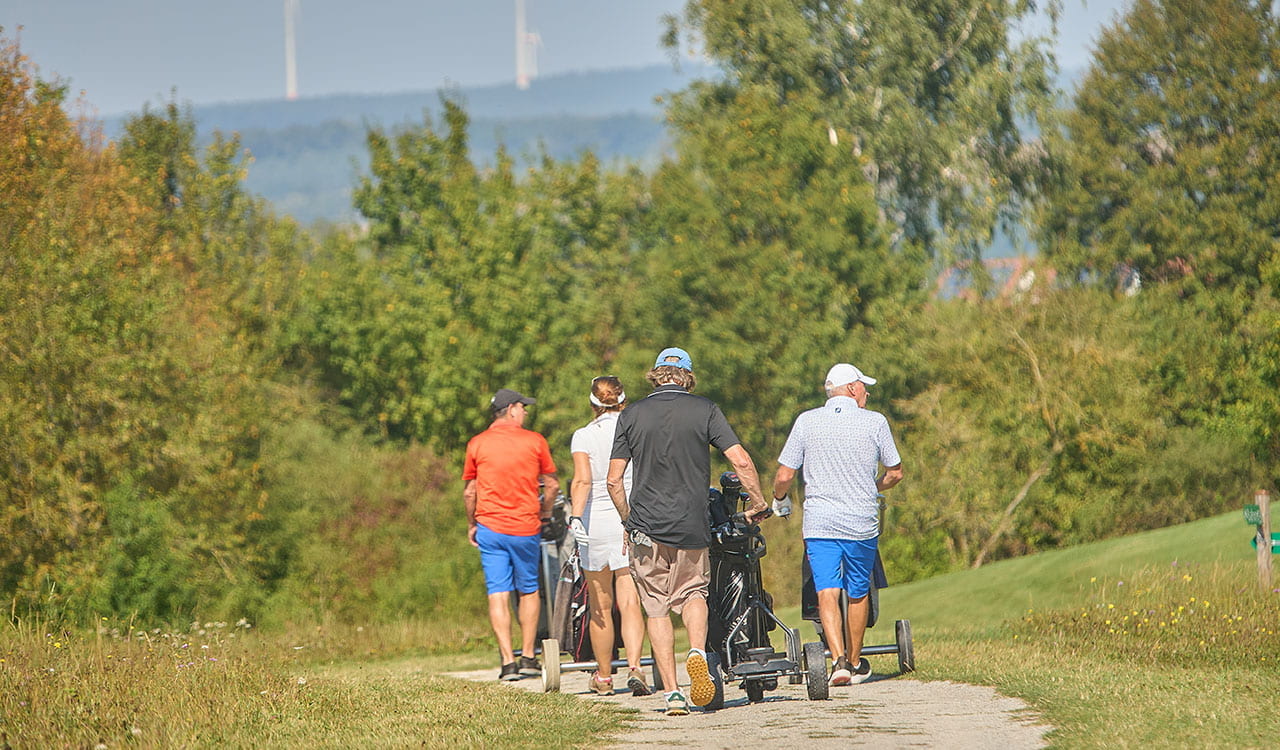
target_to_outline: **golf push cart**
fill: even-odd
[[[827,664],[824,645],[818,641],[801,645],[800,631],[788,627],[773,613],[771,596],[764,590],[759,560],[767,554],[767,545],[758,523],[748,519],[745,512],[749,500],[736,473],[726,472],[720,476],[720,489],[710,488],[709,507],[712,537],[709,553],[711,570],[708,604],[709,613],[707,655],[716,690],[708,709],[718,709],[724,705],[724,685],[737,682],[745,692],[749,702],[761,702],[766,691],[777,689],[779,679],[784,678],[791,684],[805,683],[810,700],[828,699]],[[785,652],[776,652],[768,633],[779,628],[784,636]],[[754,521],[766,519],[773,511],[766,511]]]
[[[539,629],[542,663],[542,683],[544,692],[559,692],[561,673],[567,671],[592,671],[597,667],[589,636],[590,615],[586,579],[581,570],[577,542],[568,529],[568,501],[562,494],[553,505],[552,518],[541,541],[540,592],[543,598]],[[622,647],[620,614],[615,604],[613,611],[615,639],[611,658],[613,670],[627,668],[627,661],[618,659],[618,651]],[[640,665],[652,667],[653,678],[658,681],[653,659],[649,656],[640,659]],[[570,661],[562,663],[561,657],[567,657]]]
[[[860,655],[864,657],[878,655],[897,654],[899,673],[914,672],[915,666],[911,626],[908,620],[895,620],[895,643],[882,645],[863,645]],[[801,617],[814,623],[815,632],[822,641],[825,655],[830,656],[823,625],[820,618],[816,588],[807,555],[803,556]],[[873,628],[878,621],[880,612],[878,590],[888,585],[881,558],[878,549],[872,572],[868,597],[867,628]],[[848,595],[842,592],[840,596],[840,613],[847,613]],[[884,511],[884,502],[880,500],[880,510]]]

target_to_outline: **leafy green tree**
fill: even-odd
[[[914,577],[1067,544],[1186,521],[1229,508],[1245,493],[1254,474],[1246,444],[1219,431],[1199,407],[1218,398],[1212,371],[1232,345],[1221,341],[1216,325],[1169,293],[1155,292],[1118,300],[1107,290],[1073,288],[1062,291],[1040,290],[1016,301],[937,302],[893,331],[892,349],[928,386],[890,405],[912,480],[894,489],[884,549],[891,566]]]
[[[1276,249],[1274,226],[1280,218],[1280,205],[1272,188],[1280,171],[1280,146],[1273,134],[1280,114],[1279,48],[1272,4],[1247,0],[1137,0],[1122,19],[1102,33],[1093,63],[1063,119],[1061,173],[1050,192],[1040,235],[1046,256],[1073,278],[1080,277],[1118,286],[1135,270],[1144,282],[1166,282],[1189,288],[1257,288],[1260,266]]]
[[[578,408],[557,415],[553,393],[572,394],[572,404],[580,401],[583,374],[610,360],[609,348],[593,330],[614,326],[629,259],[618,249],[628,242],[624,213],[634,210],[634,174],[605,179],[590,155],[573,164],[544,159],[518,180],[513,159],[502,153],[493,168],[481,171],[471,161],[467,144],[467,116],[455,102],[445,101],[444,134],[438,134],[430,123],[389,136],[379,130],[370,131],[371,171],[356,191],[356,205],[369,222],[367,237],[344,248],[336,246],[327,282],[317,285],[321,324],[319,335],[328,363],[328,378],[359,417],[394,438],[419,440],[444,453],[454,452],[487,422],[487,398],[499,387],[513,387],[543,398],[549,407],[534,414],[563,429],[582,418]],[[595,282],[604,276],[612,286],[600,287]]]
[[[921,284],[923,264],[892,252],[879,224],[872,192],[861,177],[862,162],[846,150],[831,145],[811,100],[797,98],[782,105],[758,86],[702,88],[700,99],[684,98],[671,107],[669,117],[676,130],[679,161],[666,164],[653,180],[653,210],[646,235],[651,243],[636,336],[649,358],[660,347],[676,343],[692,351],[701,369],[705,391],[722,404],[751,447],[760,450],[782,440],[799,406],[808,403],[832,357],[849,358],[862,343],[853,340],[879,307],[909,302]]]
[[[1017,224],[1024,199],[1033,194],[1044,160],[1043,147],[1025,135],[1051,106],[1050,63],[1043,40],[1013,41],[1012,28],[1032,15],[1039,4],[1025,0],[950,0],[928,3],[867,0],[860,2],[817,2],[809,0],[690,0],[681,21],[671,18],[667,40],[674,49],[683,33],[726,72],[725,86],[765,91],[778,104],[806,98],[814,109],[816,130],[863,160],[861,169],[874,190],[885,223],[896,228],[892,237],[895,247],[918,245],[940,260],[978,257],[1000,224]],[[685,97],[702,97],[707,85],[693,87]],[[1051,1],[1044,5],[1054,17],[1060,3]]]

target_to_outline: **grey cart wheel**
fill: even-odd
[[[829,696],[829,688],[827,680],[827,669],[825,648],[822,642],[813,642],[804,644],[804,664],[806,672],[807,692],[810,700],[827,700]]]
[[[896,620],[895,625],[895,632],[898,651],[898,661],[900,673],[907,673],[915,671],[915,662],[911,627],[908,620]]]
[[[753,703],[762,702],[764,695],[764,685],[762,681],[758,680],[749,680],[744,682],[743,686],[748,698],[749,702]]]
[[[558,640],[549,638],[542,641],[542,684],[544,692],[559,692],[561,671],[560,666],[560,648]]]
[[[724,705],[724,681],[720,666],[720,653],[713,651],[706,652],[708,667],[715,689],[712,699],[703,709],[711,711],[720,710]]]

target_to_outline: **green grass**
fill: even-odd
[[[922,633],[935,628],[986,628],[1022,615],[1027,609],[1044,610],[1072,606],[1089,592],[1092,579],[1122,581],[1125,575],[1145,568],[1207,563],[1253,561],[1255,552],[1249,545],[1254,527],[1246,526],[1239,511],[1190,523],[990,564],[978,569],[963,571],[901,585],[892,585],[881,592],[881,607],[885,617],[910,620],[914,629]]]
[[[1027,700],[1056,730],[1048,736],[1055,747],[1263,747],[1280,738],[1280,713],[1274,709],[1280,686],[1276,661],[1280,656],[1280,595],[1259,588],[1248,528],[1238,512],[1179,526],[1008,561],[886,589],[881,594],[882,624],[869,632],[868,643],[892,641],[891,620],[905,618],[912,621],[919,679],[953,680],[995,686],[1001,693]],[[897,669],[887,656],[872,661],[880,671]]]
[[[443,657],[411,656],[454,641],[459,634],[413,622],[383,627],[308,627],[264,635],[223,623],[195,624],[181,631],[139,630],[127,623],[104,622],[97,632],[77,632],[27,623],[0,628],[0,748],[117,747],[467,747],[550,746],[585,747],[600,743],[621,726],[625,713],[562,695],[527,694],[495,684],[474,684],[438,676],[439,672],[486,665],[493,657],[476,653]]]
[[[1280,737],[1275,698],[1280,692],[1280,596],[1257,586],[1249,527],[1234,513],[1185,525],[1023,558],[886,589],[882,594],[882,623],[868,633],[869,644],[892,641],[894,619],[912,620],[919,679],[982,683],[1025,700],[1055,729],[1048,738],[1057,747],[1263,747]],[[452,680],[438,675],[459,669],[497,667],[484,622],[403,622],[387,625],[309,624],[266,634],[224,623],[198,623],[172,632],[107,621],[94,633],[28,623],[0,628],[0,748],[51,747],[294,746],[597,746],[611,742],[629,715],[608,705]],[[896,672],[893,656],[872,657],[876,672]],[[798,623],[798,610],[782,610],[784,620]]]

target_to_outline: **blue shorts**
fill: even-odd
[[[498,533],[478,524],[476,538],[480,551],[482,567],[485,577],[488,594],[516,591],[522,595],[539,591],[539,579],[540,535],[517,536]]]
[[[843,589],[852,600],[866,596],[869,592],[871,575],[877,550],[878,538],[864,540],[814,539],[804,539],[816,590],[833,589]]]

